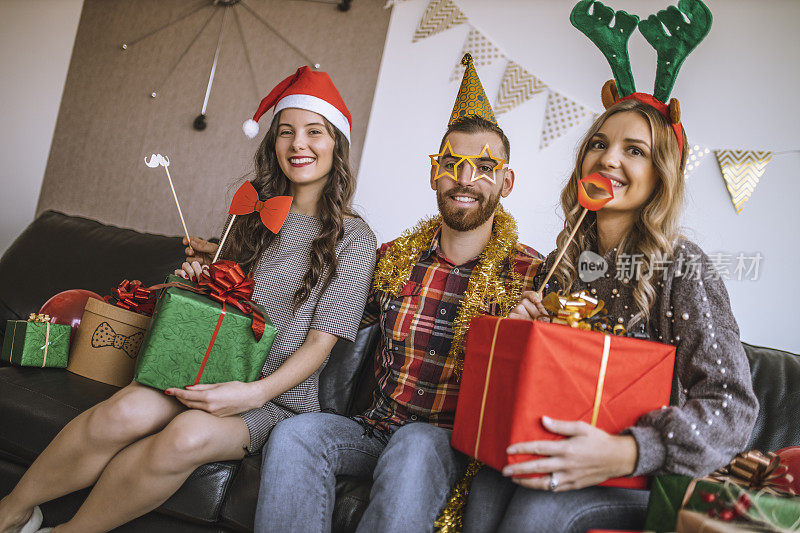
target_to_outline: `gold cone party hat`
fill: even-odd
[[[466,66],[464,74],[448,125],[450,125],[459,118],[471,115],[476,115],[485,119],[497,125],[497,121],[492,110],[491,106],[482,86],[474,66],[472,56],[468,53],[462,58],[461,63]]]

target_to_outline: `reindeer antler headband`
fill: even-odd
[[[571,23],[588,37],[602,52],[610,64],[615,79],[605,83],[600,95],[606,110],[620,100],[635,99],[653,107],[666,117],[674,130],[682,155],[684,144],[680,121],[680,108],[678,100],[673,98],[667,103],[679,70],[683,62],[710,31],[712,20],[711,12],[701,0],[679,0],[677,7],[671,6],[641,21],[638,16],[629,14],[623,10],[615,11],[596,0],[581,0],[574,6],[570,17]],[[628,40],[637,26],[641,33],[657,52],[657,68],[653,95],[636,92],[627,47]],[[610,25],[613,17],[615,25]]]

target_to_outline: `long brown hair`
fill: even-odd
[[[334,139],[333,160],[331,170],[318,202],[317,213],[322,228],[319,235],[312,241],[309,270],[304,275],[302,284],[292,297],[295,310],[306,301],[325,272],[322,289],[327,286],[336,274],[338,263],[335,247],[344,236],[344,216],[359,216],[351,210],[351,201],[356,188],[349,162],[349,143],[344,135],[323,117],[327,131]],[[224,250],[225,257],[241,263],[246,270],[253,270],[262,254],[276,238],[262,223],[257,212],[248,215],[238,216],[234,222]],[[290,181],[280,168],[275,150],[279,120],[277,113],[254,156],[254,176],[252,183],[262,201],[275,196],[290,194]]]
[[[581,142],[573,172],[561,194],[561,203],[565,218],[564,227],[557,237],[557,247],[561,249],[579,218],[583,208],[579,205],[577,183],[581,177],[581,168],[593,137],[598,132],[609,117],[619,112],[636,112],[649,123],[653,139],[652,160],[659,179],[649,200],[642,206],[631,230],[617,246],[617,254],[642,254],[639,275],[632,292],[639,312],[629,321],[629,326],[642,319],[646,322],[650,317],[650,310],[657,296],[655,280],[650,277],[657,275],[650,260],[671,260],[675,243],[680,236],[679,225],[684,195],[684,168],[686,161],[686,147],[682,155],[676,137],[666,118],[653,107],[632,99],[618,102],[607,110],[594,122]],[[554,276],[563,290],[569,290],[578,277],[577,266],[581,251],[596,249],[598,241],[596,213],[590,211],[564,256]],[[683,131],[684,147],[688,145]]]

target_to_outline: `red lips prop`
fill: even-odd
[[[612,183],[610,179],[597,173],[594,173],[579,180],[578,185],[578,197],[580,205],[591,211],[597,211],[614,198]]]
[[[588,211],[597,211],[614,198],[613,189],[610,179],[597,173],[594,173],[579,180],[578,185],[578,199],[580,204],[584,209],[574,226],[571,233],[563,247],[559,252],[550,270],[547,274],[537,293],[541,297],[548,282],[555,271],[567,248],[574,238],[577,231],[584,219]]]

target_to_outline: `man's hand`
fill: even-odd
[[[217,384],[201,384],[188,386],[183,389],[177,388],[166,389],[165,393],[173,396],[184,405],[189,408],[202,410],[219,417],[232,416],[262,406],[264,402],[260,401],[260,395],[254,383],[245,383],[236,381]]]
[[[615,436],[581,421],[561,421],[543,417],[542,421],[546,429],[554,433],[569,437],[558,441],[534,441],[512,444],[506,451],[510,454],[531,454],[548,456],[540,459],[508,465],[502,470],[503,476],[518,476],[524,474],[551,474],[533,478],[512,478],[513,482],[528,488],[542,490],[550,490],[551,476],[555,474],[557,482],[556,491],[573,490],[596,485],[611,478],[627,476],[634,471],[638,454],[636,443],[632,435]]]
[[[542,299],[541,295],[533,291],[526,291],[522,293],[521,301],[511,312],[508,316],[508,318],[533,320],[549,318],[549,314],[542,304]]]

